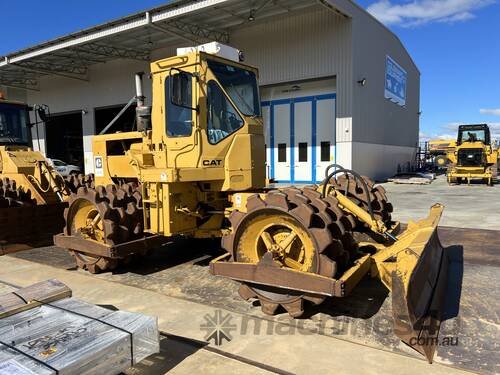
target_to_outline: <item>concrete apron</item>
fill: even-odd
[[[226,310],[167,296],[147,290],[99,279],[79,272],[69,271],[10,257],[2,257],[0,263],[0,281],[20,286],[25,286],[50,278],[56,278],[65,283],[73,290],[74,296],[95,304],[115,306],[120,309],[147,314],[158,317],[161,331],[171,334],[205,342],[207,331],[200,330],[200,325],[208,322],[218,310],[223,318],[228,317],[228,331],[233,339],[216,348],[229,353],[293,373],[304,374],[312,372],[343,374],[359,373],[366,374],[394,373],[419,374],[431,371],[435,374],[464,374],[468,372],[435,363],[429,366],[424,360],[373,348],[323,335],[303,334],[287,335],[245,334],[240,330],[231,328],[231,322],[241,322],[249,319],[247,315],[230,312]],[[195,369],[208,373],[224,371],[247,373],[265,373],[261,369],[224,357],[204,351],[200,351],[186,359],[173,369],[173,373],[187,373]],[[273,330],[286,332],[288,326],[277,323]]]

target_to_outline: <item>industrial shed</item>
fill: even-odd
[[[35,149],[39,149],[51,157],[83,165],[87,174],[93,171],[91,136],[102,130],[134,94],[134,72],[149,71],[149,61],[175,55],[177,47],[192,46],[215,40],[242,50],[245,56],[245,62],[260,69],[260,81],[267,150],[266,160],[268,176],[280,182],[304,183],[321,181],[326,165],[336,163],[381,180],[414,161],[419,131],[419,71],[398,37],[351,0],[346,0],[244,0],[213,0],[195,1],[183,0],[170,2],[164,6],[125,17],[5,56],[0,62],[0,83],[9,98],[49,105],[53,119],[49,124],[38,126],[33,132]],[[118,125],[122,132],[134,127],[133,108],[129,108]],[[150,83],[145,80],[147,103],[151,100]]]

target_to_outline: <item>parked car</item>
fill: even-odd
[[[77,166],[69,164],[65,162],[58,159],[48,159],[53,168],[61,175],[64,177],[68,176],[72,174],[76,174],[81,173],[81,168]]]

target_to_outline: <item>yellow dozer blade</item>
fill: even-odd
[[[372,276],[377,277],[391,290],[395,334],[404,342],[425,356],[431,364],[438,341],[439,330],[444,306],[447,281],[447,260],[445,251],[440,242],[437,231],[437,227],[444,208],[441,204],[437,204],[432,207],[428,217],[415,223],[410,222],[406,231],[402,233],[394,244],[376,253],[372,258]]]

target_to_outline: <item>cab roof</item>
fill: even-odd
[[[0,104],[7,104],[18,105],[27,106],[27,104],[23,102],[19,101],[11,100],[9,100],[0,96]]]

